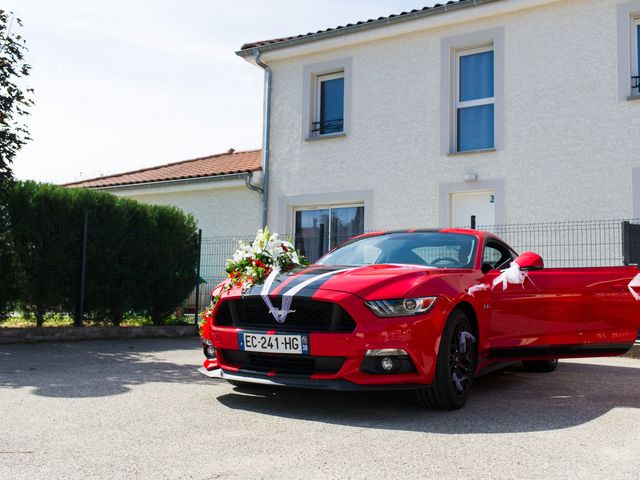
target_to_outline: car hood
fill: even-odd
[[[320,291],[326,290],[342,292],[353,294],[367,300],[379,299],[402,298],[430,278],[459,273],[466,270],[452,269],[441,269],[417,265],[393,264],[378,264],[359,267],[335,265],[313,265],[304,269],[278,275],[270,286],[258,285],[251,288],[245,295],[260,295],[268,291],[269,295],[277,296],[287,294],[302,297],[311,297]]]

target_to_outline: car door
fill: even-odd
[[[529,272],[529,282],[536,291],[531,294],[535,299],[535,306],[527,315],[530,328],[523,344],[526,348],[522,353],[530,355],[544,354],[551,357],[563,356],[612,355],[623,353],[631,347],[637,335],[640,324],[640,303],[635,300],[628,287],[637,271],[634,267],[595,267],[593,268],[555,268]]]
[[[490,310],[488,331],[489,343],[491,349],[520,346],[527,343],[536,329],[531,323],[531,312],[539,308],[540,299],[531,281],[521,285],[509,285],[504,289],[502,283],[494,286],[493,282],[500,274],[502,269],[508,268],[517,256],[507,245],[496,239],[488,239],[485,243],[483,250],[482,269],[485,274],[484,281],[491,289],[488,296],[489,304],[484,307]]]
[[[632,267],[602,267],[598,268],[585,268],[547,269],[527,271],[527,276],[522,285],[508,284],[505,289],[502,284],[491,285],[500,272],[496,267],[488,272],[484,281],[492,286],[490,297],[490,358],[554,358],[560,356],[575,356],[620,354],[630,348],[640,325],[640,302],[636,302],[627,287],[637,271]],[[485,246],[485,269],[497,266],[495,262],[509,261],[506,244],[490,239]]]

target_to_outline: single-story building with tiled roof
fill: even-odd
[[[144,203],[163,205],[174,205],[186,212],[194,215],[205,236],[216,236],[246,234],[256,231],[261,225],[261,199],[258,186],[262,183],[261,150],[237,151],[231,149],[224,153],[203,157],[132,171],[89,179],[66,184],[67,188],[90,188],[137,200]]]

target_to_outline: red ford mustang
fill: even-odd
[[[244,382],[299,387],[344,390],[415,389],[422,404],[452,410],[464,406],[475,376],[520,360],[529,370],[554,371],[558,358],[621,355],[632,347],[640,327],[640,275],[636,266],[616,267],[545,269],[541,258],[532,252],[519,256],[506,244],[491,233],[472,230],[447,229],[436,231],[379,232],[356,237],[339,246],[310,267],[277,277],[271,286],[257,285],[242,295],[238,288],[223,295],[214,312],[212,324],[203,328],[204,363],[200,373],[239,384]]]

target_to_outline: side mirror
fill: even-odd
[[[544,268],[544,264],[543,260],[541,256],[533,252],[525,252],[516,258],[513,262],[517,263],[521,270],[540,270]]]

